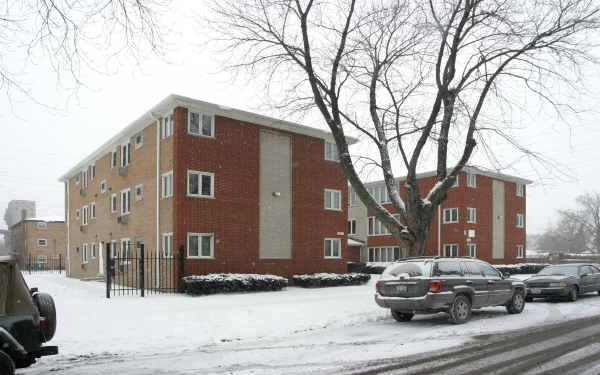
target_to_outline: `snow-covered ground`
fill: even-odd
[[[394,357],[455,346],[470,341],[475,335],[490,333],[599,314],[600,299],[596,294],[582,297],[576,303],[529,303],[522,314],[508,315],[503,307],[487,308],[474,313],[471,322],[458,326],[449,324],[444,314],[417,316],[409,323],[397,323],[391,318],[389,311],[379,308],[373,301],[374,286],[377,275],[367,285],[315,289],[289,288],[279,292],[215,295],[196,297],[183,295],[121,296],[105,299],[104,283],[84,282],[51,274],[26,275],[27,283],[53,295],[57,306],[59,322],[56,335],[51,344],[60,346],[60,355],[44,358],[30,369],[19,372],[25,374],[41,374],[53,370],[66,374],[103,374],[109,369],[125,374],[162,373],[279,373],[338,372],[348,363]]]

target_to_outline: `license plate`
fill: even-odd
[[[538,288],[534,288],[530,290],[530,293],[533,294],[541,294],[541,289]]]
[[[407,292],[407,286],[405,285],[396,285],[396,292],[401,293]]]

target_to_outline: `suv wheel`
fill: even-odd
[[[413,318],[414,314],[412,313],[405,313],[393,310],[391,312],[394,319],[399,322],[407,322],[411,320]]]
[[[470,319],[471,313],[471,303],[468,297],[463,294],[459,294],[461,295],[456,296],[448,312],[450,316],[450,321],[455,324],[462,324],[466,322]]]
[[[525,306],[525,302],[524,293],[522,290],[516,290],[511,299],[506,306],[507,311],[511,314],[517,314],[522,312]]]
[[[4,352],[5,351],[0,350],[0,373],[3,374],[10,375],[14,375],[15,371],[15,365],[13,361],[9,355]]]
[[[50,341],[53,337],[55,333],[56,329],[56,310],[55,305],[53,299],[49,294],[45,293],[35,293],[33,296],[41,316],[45,319],[45,326],[42,330],[43,340],[45,342]]]
[[[578,291],[577,287],[573,286],[569,289],[568,301],[574,302],[577,301],[578,297]]]

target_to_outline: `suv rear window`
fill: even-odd
[[[462,276],[462,271],[459,262],[455,261],[440,261],[436,263],[435,272],[434,272],[436,276],[449,275],[457,275]]]
[[[407,262],[405,263],[393,264],[386,268],[383,273],[384,274],[395,276],[398,276],[402,274],[408,274],[409,277],[414,277],[423,276],[425,273],[425,263],[419,262]]]

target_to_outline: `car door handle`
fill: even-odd
[[[493,284],[496,282],[493,280],[488,280],[488,284]]]

